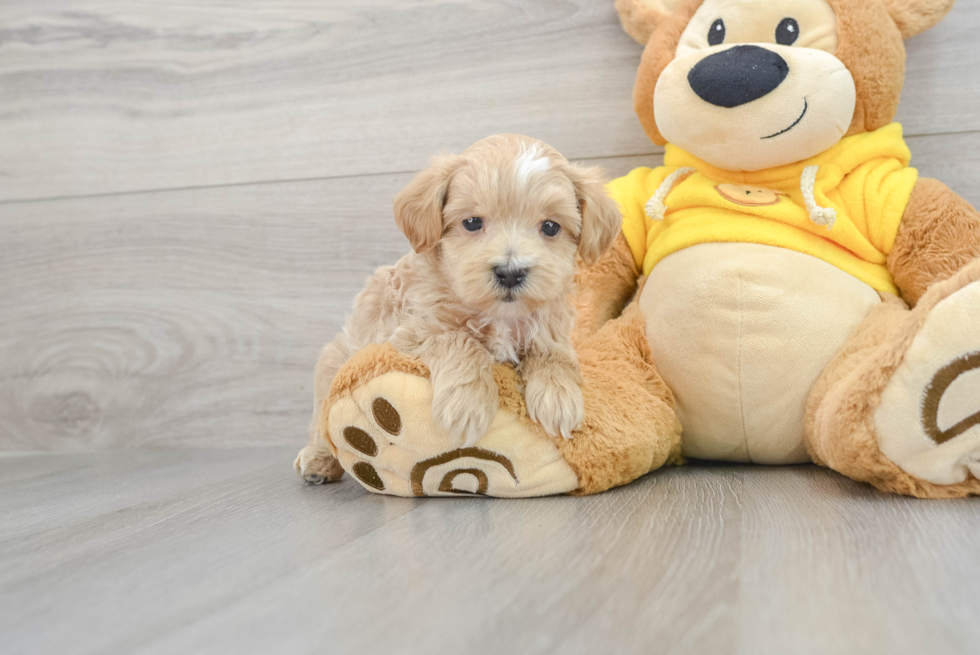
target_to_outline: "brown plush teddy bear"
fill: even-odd
[[[340,465],[372,491],[401,495],[481,494],[507,496],[600,492],[687,457],[775,464],[812,461],[888,491],[924,497],[962,497],[980,492],[980,214],[940,182],[918,177],[895,117],[904,75],[904,40],[933,26],[952,8],[953,0],[617,0],[624,29],[646,47],[635,86],[635,109],[650,139],[667,147],[663,168],[635,170],[608,187],[623,211],[623,233],[613,250],[579,275],[577,346],[583,374],[587,419],[573,440],[552,439],[526,416],[519,377],[508,366],[496,368],[501,408],[487,435],[472,448],[452,449],[430,416],[431,392],[425,367],[385,346],[370,347],[348,363],[324,398],[319,433],[327,447],[298,460],[307,477],[337,479]]]

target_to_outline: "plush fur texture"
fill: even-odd
[[[881,444],[894,444],[878,433],[875,412],[894,389],[910,390],[909,403],[919,403],[923,387],[902,386],[902,372],[910,369],[905,354],[925,351],[924,364],[948,371],[949,360],[929,359],[929,339],[918,339],[945,318],[959,329],[949,348],[965,345],[963,354],[973,358],[980,342],[973,342],[974,303],[980,278],[980,219],[975,210],[939,182],[922,179],[914,190],[886,264],[905,300],[889,295],[864,318],[806,396],[805,447],[813,461],[886,491],[928,498],[949,498],[980,494],[980,480],[973,476],[953,484],[937,484],[911,475],[884,455]],[[577,239],[577,253],[582,265],[576,276],[578,320],[570,334],[565,333],[577,352],[585,417],[573,440],[547,435],[536,421],[528,369],[488,362],[497,412],[512,439],[550,439],[579,480],[575,493],[593,493],[626,483],[658,467],[682,462],[682,438],[674,394],[658,372],[653,352],[664,354],[668,344],[652,350],[639,297],[665,289],[647,286],[622,235],[601,257],[600,252],[614,237],[591,239],[587,233],[588,213],[604,206],[587,180],[568,173],[584,221]],[[905,50],[902,39],[936,24],[952,5],[951,0],[826,0],[836,16],[837,39],[833,54],[852,75],[857,100],[847,135],[878,129],[894,119],[903,82]],[[635,110],[651,140],[664,144],[655,116],[654,92],[662,72],[674,58],[684,30],[705,0],[616,0],[625,31],[646,46],[634,90]],[[418,251],[436,253],[454,236],[449,229],[471,211],[455,208],[453,197],[459,170],[465,169],[458,158],[444,158],[405,193],[398,220]],[[318,433],[328,438],[317,447],[328,452],[331,446],[326,428],[331,403],[342,397],[371,397],[374,381],[391,370],[428,378],[439,388],[438,366],[426,366],[425,357],[402,344],[368,346],[351,358],[334,378],[329,391],[318,385]],[[535,157],[517,156],[516,169],[531,177],[545,167]],[[974,381],[961,384],[954,407],[970,412]],[[479,246],[458,262],[463,280],[471,260],[487,261]],[[465,288],[475,299],[486,298],[471,280]],[[972,448],[977,435],[972,431],[962,443]],[[507,456],[507,444],[497,441],[499,456]],[[969,413],[965,421],[955,424],[975,430]],[[330,355],[322,359],[325,370],[335,365]],[[968,453],[973,471],[980,453]],[[956,351],[952,363],[967,361]],[[567,365],[560,352],[554,360]]]
[[[662,466],[681,463],[681,426],[676,417],[673,395],[657,372],[644,331],[645,321],[637,303],[632,303],[619,318],[608,322],[592,337],[584,340],[578,348],[582,365],[587,412],[583,430],[575,440],[558,442],[559,450],[578,475],[580,484],[577,494],[590,494],[625,484]]]
[[[851,135],[875,130],[890,123],[896,115],[904,81],[906,52],[901,34],[882,4],[876,0],[857,2],[853,0],[828,0],[838,17],[838,48],[835,54],[846,66],[854,78],[857,100],[853,121],[847,134]]]
[[[573,335],[573,343],[577,345],[584,339],[595,334],[606,322],[620,315],[629,301],[636,294],[638,272],[631,252],[624,237],[621,233],[613,245],[598,262],[589,267],[582,267],[576,277],[578,292],[576,300],[578,315]]]
[[[884,389],[901,363],[905,354],[937,304],[968,285],[980,280],[980,261],[975,261],[949,279],[933,285],[911,312],[899,298],[888,298],[868,316],[836,358],[827,368],[811,393],[806,416],[807,447],[814,461],[858,480],[869,482],[881,490],[924,498],[954,498],[980,494],[980,481],[971,476],[965,482],[949,485],[937,485],[911,476],[885,457],[879,447],[873,416]]]
[[[965,200],[953,192],[944,184],[934,179],[920,178],[905,213],[893,249],[889,255],[887,266],[907,303],[914,306],[932,284],[950,277],[974,259],[980,258],[980,214]]]
[[[691,18],[704,0],[683,0],[673,13],[664,18],[652,34],[646,45],[637,74],[633,92],[634,108],[642,126],[651,141],[659,145],[665,145],[666,141],[657,128],[654,106],[654,94],[657,82],[662,72],[673,60],[679,41]],[[633,15],[621,14],[621,21],[629,25]]]
[[[904,80],[905,66],[905,50],[901,33],[884,5],[876,0],[857,2],[853,0],[827,0],[838,17],[838,47],[834,55],[847,67],[854,79],[857,103],[848,135],[877,129],[889,123],[896,114]],[[654,103],[654,91],[663,71],[673,60],[682,34],[704,0],[686,0],[680,3],[675,12],[666,16],[659,10],[642,12],[635,5],[642,4],[641,0],[634,0],[621,10],[620,17],[628,32],[642,35],[653,26],[654,19],[660,18],[646,45],[634,88],[634,108],[646,133],[655,144],[664,145],[666,141],[657,127]]]
[[[900,30],[903,37],[907,39],[926,31],[940,23],[953,8],[956,0],[882,0],[885,6]]]
[[[680,0],[616,0],[616,9],[620,17],[621,23],[625,31],[641,45],[646,45],[656,28],[673,13]]]
[[[957,497],[978,492],[975,478],[961,484],[941,486],[914,479],[881,454],[872,415],[882,391],[902,362],[902,357],[938,302],[974,280],[980,270],[980,219],[975,209],[939,182],[922,179],[915,187],[886,265],[906,301],[916,307],[911,312],[901,300],[892,298],[872,312],[827,370],[811,393],[806,419],[808,446],[812,459],[859,480],[866,480],[885,490],[926,497]],[[897,111],[905,73],[904,40],[937,24],[951,10],[953,0],[827,0],[836,15],[837,45],[832,54],[844,64],[853,77],[856,102],[847,136],[876,130],[892,122]],[[663,74],[674,59],[686,26],[708,0],[688,0],[667,14],[658,3],[652,11],[643,12],[640,1],[617,4],[626,31],[646,45],[634,90],[635,111],[650,139],[661,145],[665,141],[657,122],[655,94]]]
[[[430,371],[434,392],[434,413],[437,423],[463,445],[471,445],[486,432],[498,409],[498,390],[491,371],[494,363],[510,362],[521,367],[530,416],[552,434],[568,437],[581,426],[584,410],[578,361],[570,339],[575,314],[572,299],[577,258],[593,264],[616,238],[619,222],[615,204],[605,195],[600,171],[571,166],[557,151],[538,141],[517,135],[497,135],[478,142],[461,154],[440,157],[400,193],[395,201],[395,220],[416,250],[394,266],[380,268],[359,296],[342,335],[324,349],[317,367],[317,406],[341,367],[355,353],[371,344],[390,342],[398,351],[420,358]],[[314,430],[306,453],[300,453],[296,466],[305,477],[333,479]],[[502,275],[518,275],[516,287],[503,281]]]
[[[596,493],[627,483],[648,472],[666,465],[681,463],[680,448],[680,426],[673,411],[673,397],[655,370],[643,333],[642,315],[633,306],[621,317],[608,323],[583,346],[582,357],[588,360],[582,367],[587,418],[574,440],[553,439],[562,456],[579,478],[579,488],[572,493],[578,495]],[[330,407],[344,396],[349,395],[387,373],[398,372],[429,378],[431,373],[419,360],[400,353],[389,344],[374,344],[355,354],[340,371],[323,403],[315,430],[326,437],[323,448],[334,448],[327,425]],[[522,380],[511,365],[494,365],[492,374],[499,390],[499,412],[516,418],[510,429],[513,439],[548,439],[542,428],[529,417],[522,389]]]
[[[705,0],[684,30],[672,60],[657,78],[653,101],[657,132],[667,141],[717,168],[730,171],[763,171],[814,157],[834,146],[849,128],[855,112],[856,92],[854,79],[843,62],[834,55],[838,48],[837,21],[833,8],[824,0],[782,0],[778,3]],[[791,30],[777,39],[778,27],[792,16]]]

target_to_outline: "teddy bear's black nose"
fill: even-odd
[[[690,87],[700,98],[713,105],[728,108],[738,107],[763,97],[778,87],[789,74],[788,63],[777,53],[759,46],[741,45],[707,57],[691,70],[688,76]]]

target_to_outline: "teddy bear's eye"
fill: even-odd
[[[796,42],[799,37],[800,29],[796,20],[792,18],[784,18],[779,24],[776,31],[776,40],[779,45],[789,46]]]
[[[723,20],[719,18],[712,25],[709,31],[708,40],[709,45],[713,46],[722,44],[724,41],[726,33],[726,28]]]

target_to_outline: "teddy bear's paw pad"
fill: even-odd
[[[487,433],[472,447],[458,448],[449,434],[435,423],[432,416],[432,390],[428,379],[402,372],[390,372],[375,378],[332,403],[327,425],[340,464],[369,491],[402,496],[442,496],[481,495],[507,497],[533,496],[568,492],[578,487],[577,477],[550,440],[509,411],[500,410]]]
[[[436,457],[420,462],[413,467],[410,476],[413,494],[417,496],[460,494],[488,495],[492,478],[494,485],[494,495],[517,495],[520,485],[513,462],[503,455],[477,447],[469,447],[446,452]]]
[[[980,282],[974,282],[941,301],[932,311],[904,357],[902,363],[883,392],[875,417],[879,446],[884,454],[907,473],[934,484],[952,484],[964,481],[970,474],[980,479]]]

